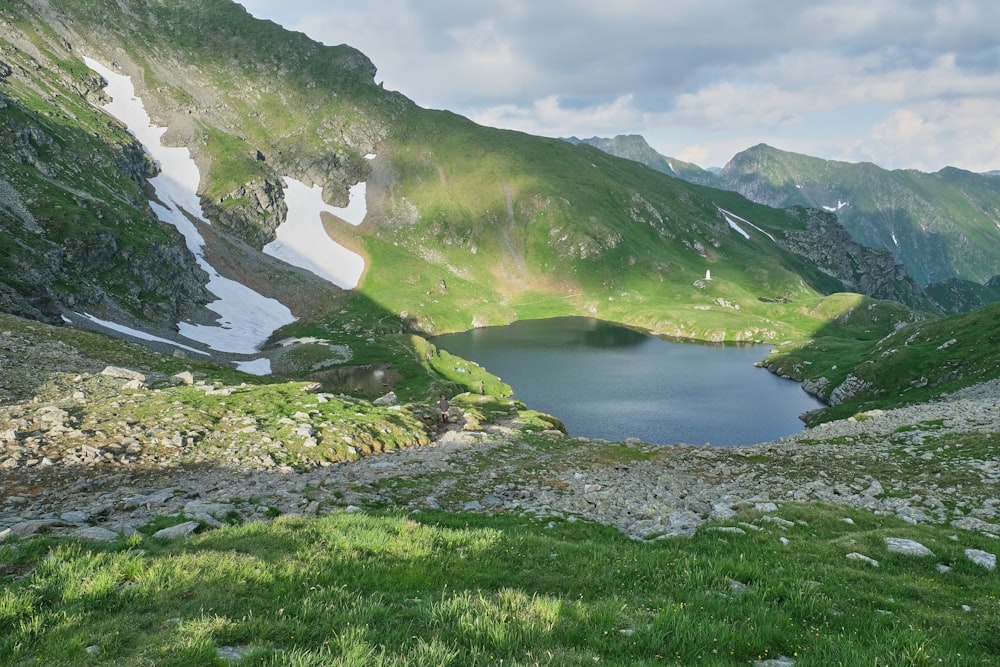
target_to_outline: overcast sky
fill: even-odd
[[[935,171],[948,165],[976,171],[1000,169],[1000,2],[993,0],[378,0],[238,0],[252,13],[331,45],[346,43],[363,51],[378,68],[376,80],[427,108],[449,109],[482,124],[556,137],[641,134],[661,153],[707,167],[723,166],[735,153],[761,142],[786,150],[837,160],[874,162],[884,167]]]

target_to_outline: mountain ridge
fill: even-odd
[[[48,321],[83,326],[82,315],[161,338],[156,346],[242,364],[267,360],[276,375],[311,377],[341,387],[356,370],[406,366],[415,344],[410,337],[542,317],[580,315],[624,323],[659,335],[716,342],[769,342],[810,339],[833,326],[821,304],[840,292],[859,291],[908,304],[920,312],[901,313],[891,301],[871,306],[899,323],[924,319],[936,307],[887,254],[852,243],[832,214],[816,208],[767,208],[733,192],[692,184],[585,145],[485,127],[449,112],[426,110],[374,83],[375,65],[351,47],[326,47],[255,18],[230,1],[14,0],[0,8],[3,63],[4,138],[17,150],[0,153],[0,178],[9,185],[0,216],[9,269],[0,279],[13,304],[7,309],[28,314],[33,298],[45,305]],[[195,327],[227,325],[210,307],[219,294],[210,290],[196,253],[185,248],[176,230],[153,213],[163,208],[152,185],[165,171],[151,163],[125,125],[99,109],[109,100],[100,77],[85,66],[84,54],[130,78],[168,145],[187,148],[199,172],[195,195],[206,217],[194,220],[213,270],[284,304],[299,320],[275,332],[253,355],[219,352],[184,336]],[[343,290],[304,268],[261,254],[288,216],[287,178],[316,188],[327,210],[315,221],[324,236],[343,244],[365,261],[358,288]],[[335,214],[363,183],[365,215],[356,227]],[[60,257],[73,274],[40,278],[27,270],[48,256]],[[149,282],[172,305],[154,310],[155,298],[137,288]],[[151,240],[169,245],[181,260],[163,262]],[[46,209],[30,193],[46,188],[55,205]],[[103,170],[80,170],[81,154],[97,165]],[[284,350],[281,340],[319,340]],[[196,38],[207,28],[220,38],[210,42]],[[104,237],[104,254],[89,247]],[[107,200],[119,203],[113,214],[104,208]],[[131,256],[113,249],[134,246]],[[68,252],[81,243],[88,252]]]
[[[754,201],[779,208],[802,205],[834,212],[857,243],[889,252],[924,287],[958,280],[982,286],[1000,271],[996,233],[1000,226],[1000,185],[988,174],[977,174],[949,166],[930,174],[911,169],[886,170],[870,162],[853,163],[790,153],[761,143],[738,153],[716,174],[691,164],[676,172],[671,166],[678,161],[659,154],[638,135],[620,135],[612,139],[598,138],[579,140],[622,157],[639,160],[651,168],[697,183],[739,192]],[[992,289],[976,289],[973,284],[959,288],[971,293],[966,301],[943,298],[939,305],[946,311],[968,310],[997,299]],[[956,288],[939,287],[936,291],[942,293]]]

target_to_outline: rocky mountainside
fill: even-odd
[[[928,295],[942,311],[955,312],[974,309],[1000,299],[1000,295],[990,283],[1000,271],[1000,181],[990,174],[976,174],[948,167],[932,175],[912,170],[887,171],[869,163],[855,164],[827,160],[783,151],[761,144],[737,154],[718,174],[660,154],[639,135],[621,135],[613,138],[567,139],[570,143],[586,143],[609,153],[631,159],[690,182],[735,191],[756,202],[779,208],[805,206],[834,213],[855,242],[869,248],[883,250],[923,287],[930,287]]]
[[[888,250],[922,286],[959,277],[982,284],[1000,272],[1000,180],[950,167],[933,174],[909,170],[886,170],[869,163],[855,164],[823,160],[759,145],[738,154],[725,166],[719,176],[719,186],[737,191],[754,200],[774,206],[806,205],[833,211],[855,240],[867,246]]]
[[[8,249],[0,282],[5,310],[56,321],[86,312],[171,339],[217,318],[204,308],[220,295],[207,281],[216,272],[281,303],[295,318],[336,320],[346,303],[323,273],[336,260],[319,258],[319,272],[261,254],[291,217],[294,187],[316,193],[317,228],[352,253],[363,268],[348,311],[379,313],[374,319],[400,329],[431,333],[554,315],[587,315],[632,324],[663,334],[713,340],[767,340],[805,332],[796,314],[799,301],[857,289],[926,309],[926,300],[880,258],[851,249],[817,258],[798,235],[806,233],[813,244],[843,244],[847,239],[827,224],[811,227],[802,215],[762,207],[729,193],[689,184],[583,146],[478,126],[451,113],[424,110],[374,82],[375,67],[363,54],[347,46],[327,47],[252,17],[231,1],[12,0],[0,7],[1,102],[7,150],[0,154],[0,239]],[[104,112],[111,96],[91,63],[131,82],[153,125],[164,128],[163,145],[186,148],[197,168],[195,204],[183,210],[202,238],[195,250],[162,218],[165,165],[152,164],[122,121]],[[360,202],[362,218],[347,223],[342,212]],[[303,292],[325,294],[322,299],[302,299]]]
[[[61,309],[104,307],[124,319],[130,315],[153,320],[177,320],[190,313],[195,303],[207,301],[204,275],[184,247],[177,230],[157,220],[147,203],[146,182],[156,169],[137,142],[120,128],[108,123],[94,104],[102,99],[100,78],[77,65],[75,70],[55,63],[56,54],[38,50],[4,8],[0,8],[0,189],[0,310],[58,323]],[[73,58],[65,46],[58,56]]]
[[[384,132],[389,112],[375,114],[371,108],[406,104],[403,99],[384,92],[360,110],[353,94],[343,106],[330,102],[332,90],[376,89],[371,61],[349,47],[327,48],[269,25],[261,29],[236,3],[186,3],[29,2],[19,0],[0,6],[0,242],[4,245],[0,308],[55,323],[70,312],[95,312],[111,320],[162,330],[185,318],[205,319],[200,307],[216,298],[206,288],[208,277],[176,229],[153,212],[157,195],[149,181],[162,173],[133,135],[100,108],[110,101],[103,78],[84,64],[83,57],[94,57],[134,77],[152,122],[168,129],[165,141],[188,148],[203,174],[199,188],[202,209],[215,227],[212,242],[215,252],[231,255],[234,245],[257,251],[270,240],[286,212],[281,172],[324,185],[327,198],[346,201],[347,185],[361,177],[364,162],[357,153],[370,151],[376,136]],[[245,21],[251,32],[229,29],[228,21]],[[310,121],[311,112],[322,105],[327,113]]]

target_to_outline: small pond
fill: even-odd
[[[655,444],[686,443],[692,444],[739,445],[768,441],[803,430],[804,426],[798,415],[824,406],[797,384],[753,365],[769,353],[769,345],[725,345],[667,341],[623,326],[586,318],[570,317],[516,322],[508,326],[483,328],[431,338],[434,344],[451,353],[476,362],[514,387],[516,397],[530,408],[559,417],[571,435],[619,441],[631,437]]]

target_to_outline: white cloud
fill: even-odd
[[[916,107],[892,110],[882,122],[872,128],[871,133],[856,145],[855,150],[859,156],[867,154],[867,160],[876,157],[894,168],[915,167],[930,171],[949,165],[976,171],[986,171],[998,168],[997,158],[1000,154],[1000,127],[996,122],[996,102],[988,98],[956,101],[935,101]]]
[[[661,148],[671,155],[697,145],[710,164],[723,164],[730,156],[714,152],[732,145],[746,147],[765,141],[789,150],[813,146],[840,153],[819,155],[832,158],[864,153],[880,163],[912,158],[920,161],[906,166],[930,170],[949,164],[969,168],[1000,168],[971,137],[992,136],[992,125],[975,110],[1000,103],[1000,44],[994,34],[1000,22],[1000,3],[971,0],[901,0],[731,1],[585,0],[508,0],[474,4],[459,0],[374,0],[348,5],[317,0],[247,0],[243,3],[257,15],[273,18],[328,44],[349,43],[366,53],[380,69],[379,79],[423,106],[449,109],[483,123],[552,136],[633,133],[672,138]],[[911,111],[938,129],[925,150],[906,149],[902,111]],[[957,118],[962,127],[948,128],[949,117]],[[873,152],[881,147],[893,151],[884,157]]]

